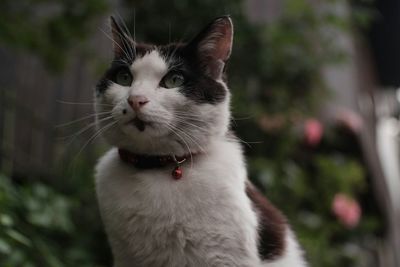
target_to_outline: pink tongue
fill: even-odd
[[[141,120],[137,118],[136,117],[133,121],[134,125],[136,126],[138,130],[142,132],[143,131],[145,130],[145,123]]]

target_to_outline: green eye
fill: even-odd
[[[128,69],[120,69],[116,75],[116,83],[117,83],[123,86],[130,86],[132,84],[132,80],[133,80],[132,76]]]
[[[162,87],[169,88],[175,88],[183,85],[185,81],[184,76],[180,74],[176,73],[172,73],[174,74],[167,74],[167,76],[165,76],[161,84]]]

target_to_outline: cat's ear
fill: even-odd
[[[216,19],[203,29],[188,45],[196,55],[200,62],[200,63],[207,75],[215,79],[220,79],[223,73],[225,64],[229,58],[232,50],[233,34],[233,24],[231,18],[228,16],[224,16]]]
[[[135,46],[135,42],[132,39],[124,23],[122,26],[113,16],[110,16],[110,24],[113,41],[113,45],[114,55],[117,58],[126,57],[130,57],[127,59],[132,59],[133,55],[133,50]]]

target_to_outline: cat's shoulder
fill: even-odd
[[[111,183],[116,184],[122,181],[118,181],[132,172],[131,168],[130,168],[120,160],[117,148],[113,147],[107,151],[104,155],[100,157],[95,167],[95,177],[96,185],[105,184],[109,185]],[[111,176],[114,179],[110,179]]]
[[[114,147],[110,149],[102,156],[98,160],[95,168],[96,174],[106,170],[111,166],[113,165],[115,166],[119,164],[118,155],[118,149]]]

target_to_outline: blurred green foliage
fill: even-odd
[[[17,184],[7,177],[0,175],[0,266],[9,267],[21,266],[26,267],[51,267],[74,266],[90,267],[97,266],[111,266],[111,257],[95,200],[92,169],[94,162],[80,159],[77,163],[68,167],[64,165],[60,176],[50,184],[37,181],[33,183],[25,181],[21,184]]]
[[[243,140],[248,162],[250,177],[289,218],[306,251],[307,258],[314,267],[361,266],[370,258],[368,251],[377,239],[381,224],[359,148],[354,136],[338,128],[326,129],[319,146],[307,146],[304,141],[303,121],[313,114],[328,96],[325,84],[321,76],[321,67],[346,60],[345,54],[336,47],[336,32],[351,30],[351,22],[339,14],[333,6],[347,1],[342,0],[316,1],[313,6],[306,0],[281,0],[281,14],[267,23],[251,23],[245,15],[244,0],[173,0],[169,1],[141,0],[123,0],[124,7],[121,15],[137,39],[157,43],[188,40],[210,20],[223,14],[230,14],[234,20],[235,28],[234,50],[228,68],[229,84],[233,94],[234,129]],[[111,259],[96,206],[93,185],[93,162],[80,161],[73,171],[66,170],[62,159],[59,174],[51,183],[16,183],[5,177],[0,177],[0,266],[109,266]],[[1,10],[8,10],[0,19],[0,41],[29,50],[39,55],[50,65],[62,66],[67,52],[77,40],[84,39],[90,31],[98,28],[90,23],[96,15],[104,11],[104,3],[96,1],[56,1],[55,10],[48,0],[25,0],[18,4],[8,0],[0,3]],[[338,193],[344,193],[358,200],[363,208],[363,218],[358,227],[352,229],[344,228],[332,214],[331,209],[333,197]],[[361,16],[364,22],[368,17],[363,10],[355,9],[355,17]],[[50,9],[49,15],[35,12],[41,5]]]
[[[0,41],[12,48],[27,50],[37,55],[44,60],[50,70],[57,71],[61,70],[64,66],[66,62],[68,53],[88,36],[95,25],[93,25],[94,19],[107,10],[106,0],[60,0],[56,1],[48,0],[22,0],[18,1],[8,0],[2,0],[0,3],[0,9],[3,13],[0,17]]]
[[[54,255],[59,255],[55,251],[57,247],[51,237],[55,235],[60,235],[72,231],[72,225],[70,217],[70,211],[73,205],[72,200],[57,194],[51,189],[39,183],[33,185],[29,187],[19,188],[15,187],[8,178],[2,176],[0,179],[0,205],[2,208],[0,216],[0,254],[3,256],[0,261],[2,266],[35,266],[40,263],[46,266],[62,266],[62,262]]]

